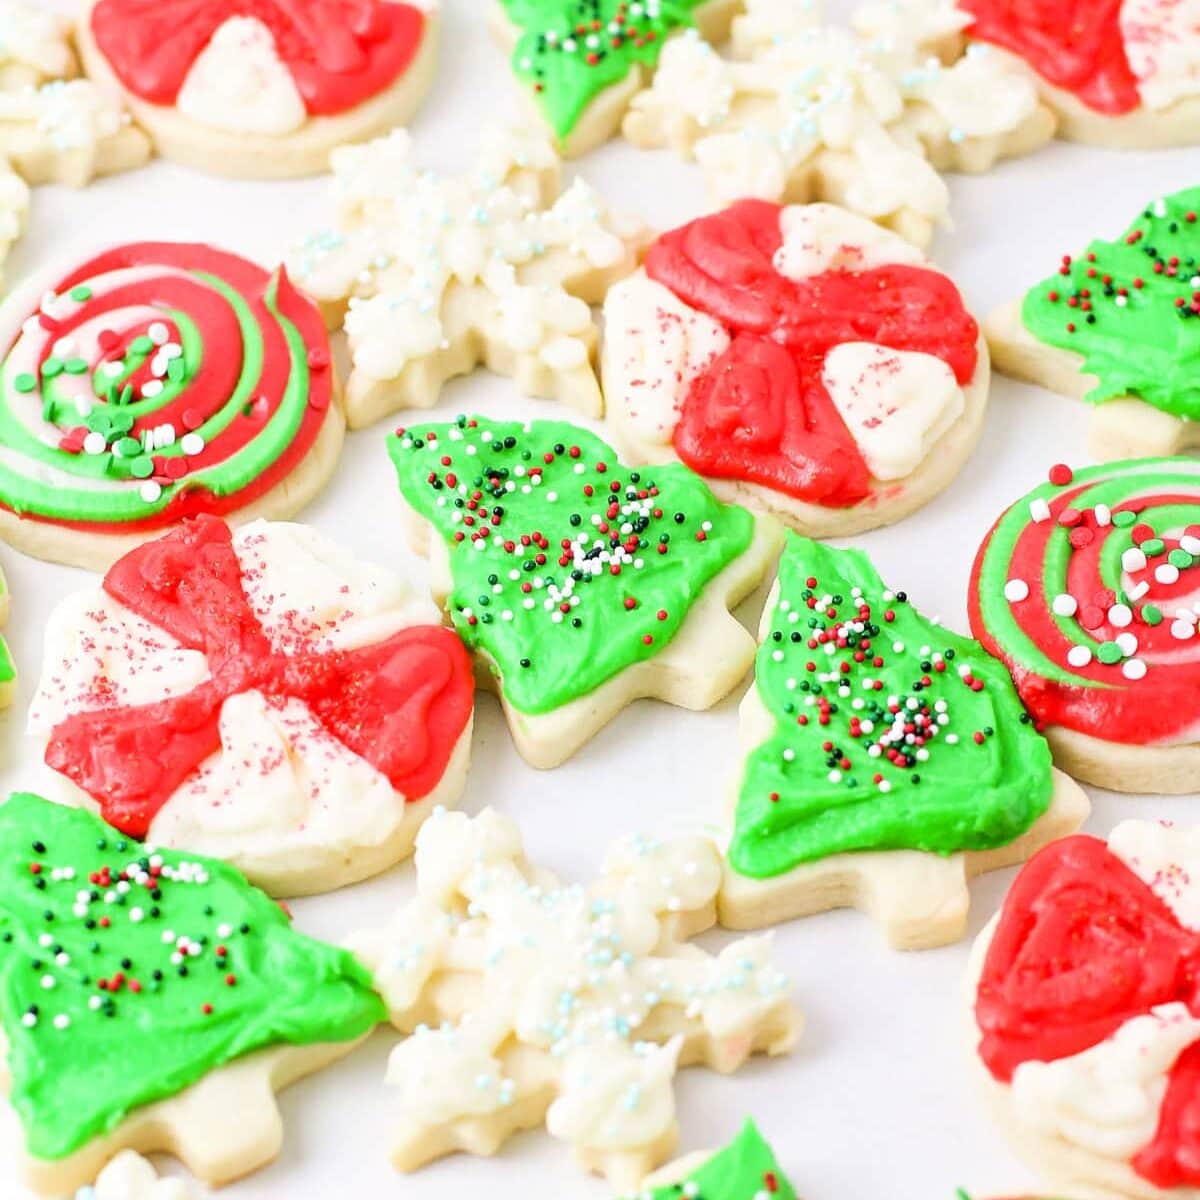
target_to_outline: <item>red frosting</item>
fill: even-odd
[[[186,695],[138,706],[100,709],[69,716],[52,731],[45,762],[66,775],[98,802],[104,819],[131,836],[143,838],[158,811],[203,760],[220,749],[219,716],[225,699],[255,689],[273,700],[301,699],[329,733],[381,772],[411,802],[428,794],[439,780],[472,711],[474,687],[470,658],[455,633],[432,625],[405,629],[375,645],[348,651],[275,651],[247,600],[229,526],[219,519],[201,515],[164,537],[135,549],[116,563],[104,579],[104,589],[119,602],[207,658],[211,678]]]
[[[858,272],[837,270],[795,282],[777,271],[772,260],[782,241],[779,204],[749,199],[663,235],[648,251],[646,273],[692,307],[723,323],[732,337],[731,347],[691,384],[673,438],[679,458],[703,475],[755,482],[807,502],[833,507],[850,506],[868,497],[872,480],[868,467],[821,379],[825,355],[840,343],[863,340],[901,351],[919,351],[939,357],[952,368],[960,385],[970,382],[976,368],[978,330],[951,281],[929,269],[895,265]]]
[[[255,17],[271,30],[279,57],[288,68],[310,115],[331,115],[347,111],[371,99],[398,79],[412,61],[423,37],[425,17],[421,10],[408,4],[375,0],[99,0],[91,14],[92,32],[99,47],[123,85],[142,100],[161,105],[173,105],[191,67],[219,27],[232,17]]]
[[[1124,1023],[1164,1003],[1181,1002],[1200,1016],[1200,934],[1182,926],[1167,904],[1099,839],[1081,835],[1057,841],[1030,859],[1010,890],[990,945],[978,987],[975,1014],[982,1035],[978,1052],[996,1080],[1009,1082],[1016,1067],[1027,1061],[1052,1061],[1083,1052],[1114,1034]],[[1181,1054],[1172,1070],[1155,1137],[1133,1160],[1135,1170],[1160,1188],[1200,1183],[1200,1042]]]
[[[1119,18],[1123,0],[961,0],[961,6],[977,18],[967,32],[978,38],[995,43],[1021,56],[1046,81],[1071,93],[1091,109],[1113,117],[1136,109],[1141,103],[1137,83],[1126,56]]]

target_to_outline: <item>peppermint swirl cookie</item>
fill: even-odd
[[[44,670],[29,713],[29,731],[42,742],[62,800],[93,806],[124,834],[222,857],[273,894],[296,895],[329,890],[376,874],[409,854],[418,828],[436,807],[455,804],[466,782],[475,687],[468,654],[455,634],[439,626],[437,608],[402,577],[364,563],[304,526],[256,521],[233,535],[225,523],[205,515],[123,557],[108,573],[101,589],[66,598],[48,620]]]
[[[625,445],[646,462],[682,461],[706,479],[721,498],[776,515],[797,530],[814,536],[847,535],[896,521],[920,507],[950,483],[973,449],[982,425],[990,375],[986,349],[955,285],[900,236],[844,209],[825,204],[787,206],[749,199],[663,235],[649,248],[644,268],[608,291],[602,364],[608,419]]]
[[[1023,701],[1043,728],[1061,767],[1081,780],[1121,791],[1183,793],[1200,785],[1200,751],[1195,738],[1200,711],[1197,586],[1200,581],[1200,463],[1182,457],[1116,462],[1075,472],[1063,465],[1052,468],[1049,479],[1001,515],[978,552],[971,579],[969,605],[971,627],[984,646],[1007,663]]]
[[[1200,1141],[1194,1116],[1200,1073],[1200,1020],[1197,1016],[1196,967],[1200,954],[1200,834],[1158,822],[1128,821],[1118,824],[1107,841],[1081,834],[1057,841],[1030,860],[1015,880],[1001,911],[981,935],[973,950],[969,979],[971,1056],[991,1110],[1018,1153],[1065,1195],[1130,1197],[1139,1200],[1194,1200],[1200,1193]]]
[[[1185,0],[1044,0],[1031,4],[1016,0],[961,0],[961,6],[972,19],[967,35],[998,46],[1026,66],[1045,102],[1059,115],[1059,135],[1074,141],[1127,148],[1192,144],[1200,134],[1200,22],[1196,4]]]
[[[190,515],[207,512],[237,519],[290,516],[317,493],[336,464],[344,429],[327,336],[317,307],[291,286],[284,270],[271,273],[235,255],[200,244],[135,243],[104,252],[69,272],[32,282],[0,305],[0,342],[5,348],[0,371],[0,536],[35,556],[101,569],[133,545]]]
[[[318,174],[328,169],[330,152],[340,144],[366,140],[410,120],[433,80],[438,25],[436,0],[306,0],[301,4],[279,0],[88,0],[78,28],[79,47],[87,73],[107,90],[123,97],[162,155],[217,174],[261,178]]]

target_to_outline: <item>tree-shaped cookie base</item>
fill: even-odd
[[[581,1166],[605,1175],[617,1190],[632,1188],[671,1153],[677,1133],[672,1081],[678,1067],[698,1062],[729,1073],[758,1051],[781,1055],[792,1048],[800,1019],[788,998],[788,981],[770,964],[770,936],[735,942],[713,957],[687,942],[713,922],[720,869],[714,846],[702,839],[665,844],[635,836],[613,846],[593,887],[566,886],[525,859],[519,830],[505,818],[488,809],[475,820],[453,813],[438,814],[421,830],[417,851],[418,894],[387,927],[354,939],[355,950],[372,968],[395,1025],[410,1036],[393,1051],[387,1076],[400,1097],[394,1163],[407,1171],[456,1151],[491,1155],[516,1131],[545,1125],[551,1134],[570,1143]]]
[[[224,1183],[270,1160],[279,1149],[283,1131],[273,1092],[345,1053],[385,1015],[365,973],[348,953],[294,933],[283,910],[224,863],[141,846],[87,813],[19,793],[0,808],[0,1028],[7,1046],[6,1073],[12,1103],[25,1127],[28,1177],[35,1188],[53,1196],[88,1182],[119,1149],[171,1151],[207,1182]]]

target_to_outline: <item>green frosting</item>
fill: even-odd
[[[453,587],[446,603],[455,627],[469,646],[485,653],[502,679],[505,698],[517,709],[530,714],[546,713],[589,693],[630,665],[652,658],[670,642],[706,585],[751,544],[755,521],[744,509],[719,503],[702,480],[682,464],[632,470],[623,466],[610,446],[583,428],[560,422],[508,423],[461,417],[453,424],[432,424],[400,431],[388,440],[404,500],[447,542]]]
[[[350,1041],[387,1018],[368,974],[349,953],[294,932],[284,911],[231,867],[214,860],[141,846],[85,811],[51,804],[31,794],[16,794],[0,808],[0,1025],[8,1042],[13,1104],[23,1123],[30,1153],[41,1159],[61,1159],[117,1127],[132,1110],[178,1093],[208,1073],[249,1052],[271,1045]]]
[[[1094,404],[1129,394],[1178,417],[1200,419],[1200,220],[1200,188],[1190,188],[1149,205],[1116,241],[1093,241],[1082,256],[1065,257],[1058,272],[1032,289],[1025,297],[1022,313],[1025,326],[1040,342],[1083,355],[1082,371],[1097,376],[1098,382],[1085,398]]]
[[[8,646],[4,638],[0,635],[0,689],[16,681],[17,672]],[[7,611],[8,594],[6,581],[2,572],[0,572],[0,614]]]
[[[741,782],[729,862],[742,875],[763,879],[839,852],[906,848],[944,854],[1004,846],[1025,832],[1047,808],[1052,794],[1051,753],[1019,701],[1005,668],[974,642],[921,616],[902,593],[889,591],[862,551],[837,549],[791,534],[779,569],[779,593],[756,664],[756,690],[775,725],[769,737],[750,752]]]
[[[708,0],[500,0],[510,21],[522,32],[513,54],[513,69],[519,79],[531,87],[550,126],[560,138],[567,139],[589,104],[605,89],[623,81],[633,69],[654,69],[667,35],[693,25],[692,12]]]
[[[749,1200],[764,1194],[772,1200],[796,1200],[796,1193],[780,1169],[773,1151],[752,1121],[748,1120],[740,1133],[731,1143],[678,1182],[660,1187],[645,1189],[630,1200]]]

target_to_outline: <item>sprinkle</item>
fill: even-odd
[[[1007,600],[1011,602],[1019,602],[1025,600],[1029,595],[1029,585],[1023,580],[1014,578],[1007,581],[1004,587],[1004,595]]]

